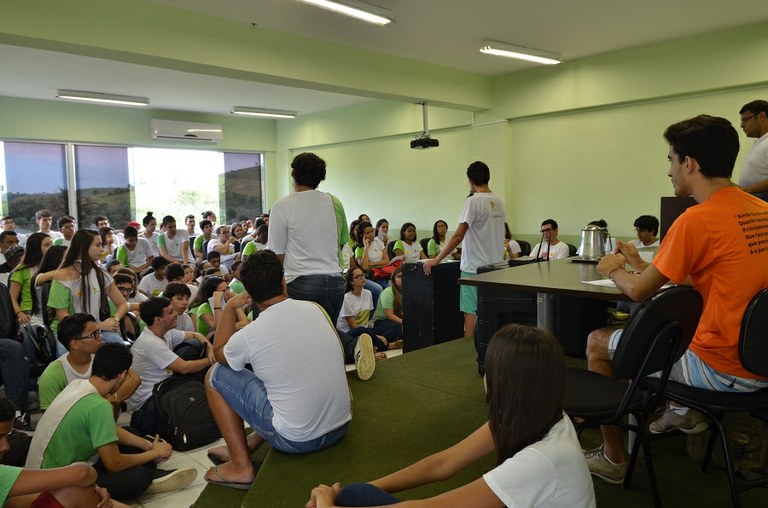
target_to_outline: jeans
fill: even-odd
[[[336,323],[343,304],[345,290],[343,277],[339,274],[316,274],[299,276],[287,284],[289,298],[299,300],[312,301],[319,304],[327,313],[332,323]]]
[[[372,295],[373,305],[374,310],[377,305],[378,300],[384,288],[381,284],[369,279],[366,279],[365,283],[364,288],[370,291]]]
[[[102,331],[103,343],[115,343],[123,345],[125,344],[122,337],[120,333],[116,332]]]
[[[25,357],[21,343],[11,339],[4,338],[0,338],[0,376],[4,385],[6,397],[14,404],[15,408],[23,413],[27,412],[28,382],[29,365]]]
[[[336,498],[335,503],[338,506],[384,506],[400,502],[398,499],[386,492],[368,483],[353,483],[343,487]]]
[[[374,322],[373,333],[377,335],[381,335],[385,337],[389,343],[399,340],[403,335],[402,325],[384,318],[383,320],[377,320]]]
[[[215,364],[210,379],[210,386],[219,392],[233,410],[250,425],[254,432],[263,438],[274,448],[286,453],[297,454],[320,450],[328,447],[339,441],[347,432],[349,421],[322,436],[305,442],[292,441],[280,435],[274,428],[272,423],[273,409],[269,401],[264,384],[254,373],[248,370],[236,371],[222,364]]]

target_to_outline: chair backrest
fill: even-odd
[[[419,242],[425,254],[426,256],[429,242],[431,238],[432,237],[426,237],[428,238],[423,238],[419,239]]]
[[[196,236],[191,236],[189,239],[189,248],[192,255],[194,256],[194,242],[196,238]]]
[[[0,338],[4,338],[15,339],[18,334],[18,321],[13,308],[12,299],[8,287],[4,284],[0,283]]]
[[[569,250],[569,257],[572,257],[577,255],[578,251],[577,247],[575,245],[568,243],[567,243]]]
[[[768,332],[768,289],[764,289],[752,298],[745,310],[741,326],[739,344],[739,355],[742,366],[749,371],[759,376],[768,377],[768,341],[765,336]]]
[[[131,312],[127,312],[119,324],[121,335],[126,345],[132,345],[141,333],[142,332],[138,318]]]
[[[624,330],[613,359],[613,366],[616,377],[624,379],[639,379],[656,372],[662,371],[662,384],[673,363],[679,359],[687,348],[697,327],[703,306],[703,300],[699,292],[693,288],[681,286],[663,290],[642,303],[631,316]]]
[[[203,242],[201,251],[202,251],[205,260],[206,258],[207,260],[208,248],[209,240],[207,240]]]
[[[394,246],[395,242],[396,241],[392,240],[388,242],[386,249],[387,249],[387,253],[390,258],[390,259],[394,257]]]
[[[55,311],[49,308],[47,304],[48,302],[52,284],[52,281],[47,281],[49,282],[44,283],[41,290],[41,299],[40,306],[45,327],[50,327],[54,319],[55,315]]]
[[[524,240],[516,240],[519,245],[521,249],[521,256],[529,256],[531,252],[532,247],[530,243]]]

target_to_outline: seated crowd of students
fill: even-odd
[[[141,494],[177,490],[189,485],[197,475],[194,469],[162,470],[157,466],[171,456],[171,446],[154,434],[157,416],[152,388],[172,375],[205,377],[209,404],[229,447],[212,448],[208,455],[216,465],[205,477],[211,483],[247,489],[255,474],[248,455],[265,441],[290,453],[304,453],[307,434],[323,436],[312,449],[329,446],[343,437],[351,417],[348,396],[334,376],[323,387],[339,393],[333,409],[326,407],[297,441],[286,440],[270,426],[307,416],[290,399],[270,398],[276,421],[262,422],[249,437],[241,436],[243,418],[253,425],[249,408],[261,402],[241,400],[238,384],[254,381],[242,373],[246,364],[266,386],[287,374],[264,364],[247,340],[256,330],[242,330],[268,308],[270,318],[259,320],[260,327],[288,342],[285,322],[278,326],[278,316],[291,312],[297,332],[320,307],[301,304],[289,312],[282,269],[277,256],[267,249],[269,215],[229,225],[216,225],[216,215],[206,211],[197,231],[194,216],[185,216],[185,228],[177,229],[173,216],[164,216],[159,229],[151,211],[139,224],[133,221],[117,234],[103,216],[96,221],[99,230],[78,229],[70,216],[59,220],[62,237],[42,231],[28,235],[22,260],[10,275],[10,292],[22,334],[31,334],[36,326],[48,327],[57,337],[56,357],[39,377],[40,408],[45,411],[32,440],[24,469],[0,468],[5,497],[32,495],[31,500],[51,496],[66,505],[113,505]],[[313,353],[292,351],[295,362],[307,362],[299,371],[317,372],[316,357],[327,357],[329,363],[357,363],[362,349],[370,349],[365,357],[374,363],[390,349],[403,347],[402,263],[436,256],[446,241],[449,225],[440,219],[433,224],[433,235],[424,245],[417,241],[415,224],[404,222],[398,239],[389,239],[388,222],[382,218],[375,225],[363,214],[350,225],[350,242],[342,247],[347,290],[334,334]],[[487,424],[457,447],[373,483],[377,490],[352,486],[348,489],[317,487],[310,502],[321,507],[338,496],[350,506],[372,500],[397,501],[386,493],[431,480],[423,471],[435,460],[448,459],[458,467],[496,449],[499,455],[499,472],[486,474],[483,495],[507,501],[512,484],[505,485],[501,470],[527,467],[516,453],[527,446],[546,454],[561,453],[548,440],[567,446],[568,458],[580,472],[564,494],[579,505],[595,505],[590,480],[579,451],[571,424],[554,406],[532,440],[516,449],[502,449],[501,430]],[[25,390],[14,402],[0,401],[0,453],[11,427],[31,431]],[[552,338],[518,326],[491,342],[489,356],[504,343],[513,348],[554,348]],[[202,354],[192,358],[182,357],[173,350],[190,341],[199,344]],[[507,257],[519,257],[521,249],[507,229],[505,244],[499,246]],[[124,409],[132,413],[130,429],[123,429],[114,423]],[[47,483],[35,480],[36,470],[52,470]],[[360,379],[369,378],[373,367],[357,365]],[[342,356],[328,345],[342,338]],[[488,383],[489,396],[504,386]],[[499,362],[512,362],[508,353],[499,353]],[[94,467],[80,463],[96,455]],[[478,451],[460,451],[468,445],[479,445]],[[554,356],[551,351],[540,358],[544,364]],[[460,247],[449,258],[460,259]],[[501,411],[520,412],[518,406]]]

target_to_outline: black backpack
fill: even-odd
[[[16,339],[19,331],[17,317],[14,311],[12,300],[8,287],[4,284],[0,283],[0,337],[5,338]]]
[[[172,445],[173,449],[179,451],[184,451],[201,447],[209,444],[219,439],[221,435],[207,402],[204,386],[201,382],[177,376],[173,376],[156,384],[153,390],[153,394],[157,415],[156,426],[157,434]]]

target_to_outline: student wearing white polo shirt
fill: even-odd
[[[178,230],[176,224],[175,218],[167,214],[162,221],[162,226],[164,231],[158,238],[158,248],[161,256],[173,263],[178,262],[187,264],[191,253],[189,247],[189,237],[186,230]]]

